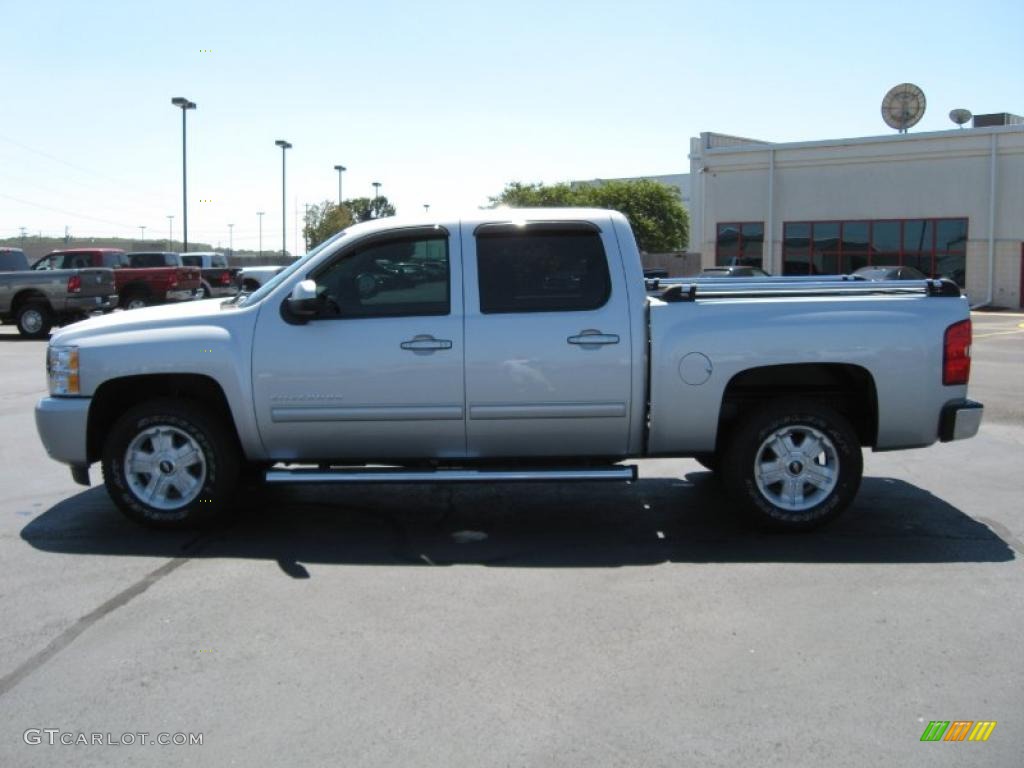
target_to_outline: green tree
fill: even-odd
[[[353,223],[353,217],[351,211],[346,207],[330,201],[325,201],[319,205],[313,205],[308,208],[305,217],[303,233],[308,249],[312,249],[335,234]]]
[[[573,186],[563,183],[551,185],[510,182],[499,196],[490,198],[492,206],[503,204],[515,207],[560,207],[577,206],[603,208],[621,211],[629,220],[637,239],[640,250],[653,253],[680,250],[687,248],[689,236],[689,218],[676,189],[655,180],[612,181]]]
[[[381,195],[375,198],[364,197],[345,200],[343,204],[349,211],[355,221],[362,222],[395,215],[396,209],[388,200],[386,196]]]
[[[491,206],[506,205],[513,207],[566,207],[579,205],[577,192],[569,184],[563,183],[548,185],[536,183],[531,185],[516,181],[507,184],[500,196],[490,198]]]

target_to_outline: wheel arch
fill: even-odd
[[[87,423],[87,454],[89,462],[98,461],[102,456],[104,440],[111,427],[120,415],[130,408],[143,402],[169,397],[201,403],[222,421],[241,456],[243,452],[241,442],[225,393],[220,384],[213,378],[202,374],[145,374],[111,379],[100,385],[92,396]]]
[[[870,372],[861,366],[845,363],[798,363],[763,366],[747,369],[739,372],[730,379],[723,393],[718,425],[716,447],[720,449],[731,430],[750,410],[771,400],[783,398],[802,397],[828,405],[848,419],[862,446],[874,446],[877,440],[878,428],[878,402],[876,384]]]
[[[152,296],[154,292],[151,286],[144,282],[137,280],[126,284],[119,289],[119,293],[122,297],[132,295]]]
[[[11,314],[13,317],[24,304],[33,301],[40,301],[45,303],[52,312],[52,306],[47,295],[43,292],[34,288],[21,289],[22,290],[15,294],[11,301]]]

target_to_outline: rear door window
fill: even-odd
[[[477,234],[477,253],[481,312],[485,314],[582,311],[599,309],[608,301],[612,291],[607,258],[598,233],[586,231],[539,231],[519,233]]]

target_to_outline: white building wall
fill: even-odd
[[[992,141],[996,148],[995,221],[993,249],[996,265],[992,299],[1001,306],[1020,306],[1021,243],[1024,239],[1024,126],[999,127],[794,144],[728,143],[716,141],[712,133],[691,140],[692,218],[692,250],[700,250],[705,267],[714,263],[716,223],[763,220],[766,234],[765,263],[770,271],[781,272],[783,222],[902,218],[961,217],[968,218],[967,291],[973,304],[986,300],[988,292]],[[768,180],[774,154],[773,181]]]

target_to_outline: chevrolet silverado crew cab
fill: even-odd
[[[983,406],[967,399],[972,326],[966,301],[950,281],[863,281],[817,278],[680,279],[645,282],[632,230],[621,213],[584,209],[494,210],[446,220],[388,218],[350,226],[250,294],[95,318],[60,331],[50,339],[47,361],[50,394],[35,407],[38,430],[50,457],[70,465],[74,479],[88,485],[90,463],[101,462],[108,495],[129,518],[161,527],[205,522],[232,507],[234,489],[243,475],[271,483],[474,482],[529,480],[634,480],[637,468],[621,462],[637,457],[696,457],[719,473],[734,505],[765,525],[788,530],[811,528],[835,517],[852,501],[861,480],[863,446],[881,452],[970,437],[978,431]]]

